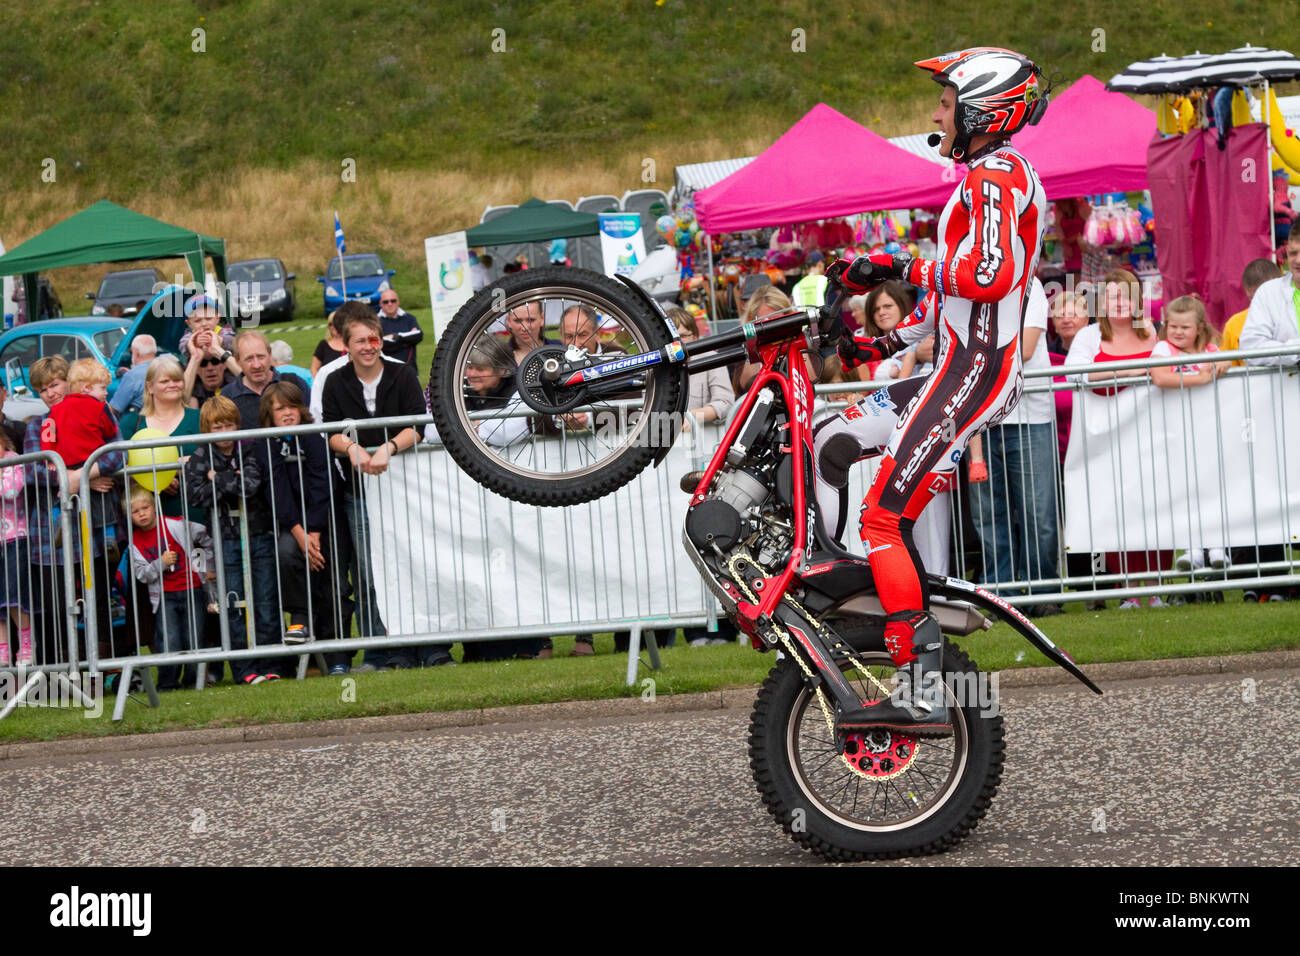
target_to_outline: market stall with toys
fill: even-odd
[[[1158,129],[1148,146],[1147,167],[1158,244],[1157,259],[1166,299],[1195,292],[1205,302],[1208,319],[1217,327],[1249,304],[1241,285],[1243,267],[1254,258],[1274,257],[1294,215],[1277,196],[1300,170],[1300,142],[1279,111],[1273,85],[1300,78],[1300,60],[1288,52],[1247,46],[1220,55],[1196,54],[1180,57],[1161,56],[1132,64],[1109,81],[1108,90],[1159,96]]]
[[[717,183],[695,192],[686,213],[697,226],[704,263],[692,262],[692,272],[705,274],[694,290],[709,293],[711,314],[734,314],[737,289],[744,276],[765,273],[775,285],[789,287],[802,273],[804,258],[810,251],[858,253],[891,242],[911,242],[912,218],[906,214],[882,213],[864,218],[864,212],[941,207],[952,191],[953,170],[902,149],[823,103],[817,105],[760,155]]]

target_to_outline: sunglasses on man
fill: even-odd
[[[200,367],[209,367],[213,366],[224,365],[225,361],[220,358],[215,358],[209,357],[201,360],[200,363]]]

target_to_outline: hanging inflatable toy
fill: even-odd
[[[1274,93],[1271,88],[1268,92],[1268,108],[1270,139],[1275,153],[1290,176],[1300,172],[1300,138],[1295,130],[1287,127]],[[1294,178],[1290,178],[1291,185],[1299,185]]]

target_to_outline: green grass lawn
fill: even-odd
[[[178,691],[162,695],[158,709],[131,701],[120,724],[110,721],[111,700],[100,719],[86,719],[80,711],[20,708],[0,723],[0,742],[103,736],[162,731],[493,707],[506,705],[641,696],[645,677],[654,679],[656,697],[757,684],[775,659],[738,645],[698,648],[678,646],[662,652],[663,669],[653,673],[643,666],[636,687],[625,686],[626,656],[613,653],[612,635],[600,635],[595,657],[567,658],[572,639],[556,639],[555,659],[468,664],[459,667],[354,675],[355,684],[345,684],[342,678],[314,678],[238,688],[227,683],[204,691]],[[1041,620],[1045,633],[1084,665],[1098,662],[1206,656],[1300,647],[1300,603],[1245,605],[1229,591],[1229,604],[1118,612],[1113,605],[1104,612],[1086,612],[1076,603],[1063,615]],[[1046,659],[1005,625],[998,625],[988,632],[960,639],[961,646],[985,669],[994,670],[1044,665]]]

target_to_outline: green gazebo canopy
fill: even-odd
[[[541,241],[558,238],[568,238],[597,235],[599,231],[598,215],[578,212],[549,204],[534,197],[510,212],[466,231],[467,245],[474,247]],[[0,257],[1,265],[6,257]]]
[[[24,275],[28,302],[36,302],[36,273],[50,269],[74,265],[179,257],[186,259],[195,282],[202,284],[204,275],[204,256],[212,257],[217,280],[225,285],[225,241],[143,215],[106,200],[102,200],[37,235],[0,257],[0,275]]]

